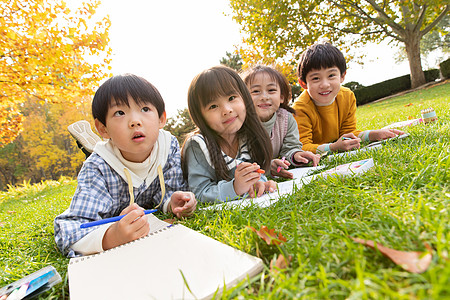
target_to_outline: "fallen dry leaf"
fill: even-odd
[[[292,256],[290,256],[286,259],[283,255],[280,254],[277,259],[273,259],[270,264],[270,270],[275,272],[276,268],[280,270],[286,269],[289,265],[292,259]]]
[[[358,243],[369,247],[373,249],[377,249],[385,256],[392,260],[392,261],[406,270],[413,273],[421,273],[427,270],[431,262],[432,256],[431,251],[431,247],[427,244],[425,245],[429,252],[405,251],[400,251],[385,247],[377,242],[376,247],[374,242],[370,240],[365,240],[351,237],[351,239]]]
[[[175,221],[175,219],[166,219],[162,221],[166,222],[170,224],[173,224]]]
[[[277,245],[282,244],[282,243],[287,241],[287,239],[279,233],[277,234],[273,228],[269,230],[267,226],[261,226],[261,230],[256,230],[256,229],[250,226],[248,226],[249,228],[255,232],[259,236],[269,245]]]
[[[412,104],[414,103],[411,103],[404,105],[406,107],[414,105]]]

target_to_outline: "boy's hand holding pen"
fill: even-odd
[[[102,246],[104,250],[110,249],[115,247],[137,239],[144,236],[148,234],[150,230],[148,220],[145,216],[145,210],[135,203],[127,207],[121,212],[121,216],[123,216],[120,221],[116,222],[107,229],[103,237]]]
[[[338,150],[346,151],[360,148],[360,145],[361,139],[357,137],[352,133],[348,133],[343,135],[337,140],[337,141],[331,144],[330,145],[330,150],[335,151],[340,151]]]

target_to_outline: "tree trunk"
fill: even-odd
[[[417,34],[413,34],[407,38],[405,42],[405,46],[408,59],[410,68],[411,80],[411,88],[415,88],[422,85],[426,83],[425,77],[424,73],[422,69],[420,51],[420,39]]]

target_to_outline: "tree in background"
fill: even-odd
[[[293,99],[300,95],[302,89],[298,83],[295,68],[291,63],[276,62],[275,60],[271,59],[267,59],[261,58],[249,61],[244,62],[240,54],[243,49],[240,49],[234,54],[226,52],[226,57],[223,57],[220,61],[220,63],[229,67],[233,69],[239,73],[255,64],[259,63],[267,65],[273,66],[279,71],[286,76],[291,86]]]
[[[230,0],[233,18],[241,27],[242,31],[248,34],[244,41],[247,46],[242,52],[244,61],[255,61],[261,58],[292,60],[298,61],[299,56],[306,47],[321,39],[328,40],[345,52],[352,48],[364,45],[368,42],[380,42],[386,39],[396,44],[404,44],[410,66],[412,87],[416,87],[425,83],[425,77],[422,68],[420,54],[420,42],[423,36],[434,29],[439,22],[446,16],[450,9],[448,1],[436,0],[411,2],[403,0],[393,1],[369,0],[364,1],[314,0]]]
[[[242,70],[243,62],[241,56],[240,57],[239,53],[234,53],[234,54],[227,51],[226,53],[226,57],[224,57],[220,60],[220,64],[226,65],[227,66],[233,69],[238,72],[239,72]]]
[[[0,13],[0,128],[0,147],[12,142],[19,134],[23,128],[24,117],[21,112],[22,104],[29,98],[34,97],[43,102],[51,102],[72,103],[81,97],[91,95],[101,80],[107,76],[104,72],[109,63],[111,50],[108,45],[109,40],[108,33],[110,25],[109,17],[105,17],[95,21],[94,14],[100,2],[84,3],[75,11],[70,10],[62,0],[35,0],[24,1],[18,0],[1,0]],[[95,63],[90,62],[93,57],[97,58]]]
[[[86,156],[78,148],[74,139],[67,130],[67,125],[81,119],[91,120],[90,112],[91,102],[89,97],[84,98],[76,99],[75,103],[51,102],[43,102],[36,98],[30,98],[26,100],[21,111],[25,118],[23,124],[24,129],[14,141],[0,148],[0,189],[5,189],[7,185],[15,185],[24,181],[34,183],[49,179],[58,180],[61,176],[76,177]]]
[[[446,15],[439,23],[435,28],[436,29],[431,31],[423,37],[420,43],[421,54],[424,59],[428,58],[432,53],[437,55],[436,59],[433,63],[437,65],[440,62],[446,59],[450,53],[450,35],[448,34],[450,31],[450,16]],[[407,56],[405,48],[403,46],[399,48],[398,57],[396,57],[396,61],[400,62],[401,61],[407,60]]]
[[[192,121],[189,114],[188,108],[182,109],[184,110],[178,109],[177,112],[177,116],[168,118],[164,129],[172,133],[177,139],[180,145],[182,145],[187,134],[194,130],[196,126]]]

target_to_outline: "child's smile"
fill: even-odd
[[[279,87],[276,81],[272,78],[265,71],[260,73],[256,74],[249,87],[253,102],[254,102],[256,111],[261,121],[265,122],[271,119],[280,106],[282,101]]]
[[[317,105],[322,106],[330,105],[334,100],[340,89],[340,84],[344,81],[345,73],[342,75],[337,67],[331,67],[333,68],[319,69],[321,70],[313,69],[307,74],[306,79],[307,83],[300,82],[302,87],[306,89],[311,97]]]
[[[229,96],[221,96],[209,103],[206,107],[202,108],[202,113],[207,124],[219,135],[226,140],[233,140],[237,132],[242,126],[246,116],[246,111],[244,102],[242,98],[239,94],[235,93]]]

